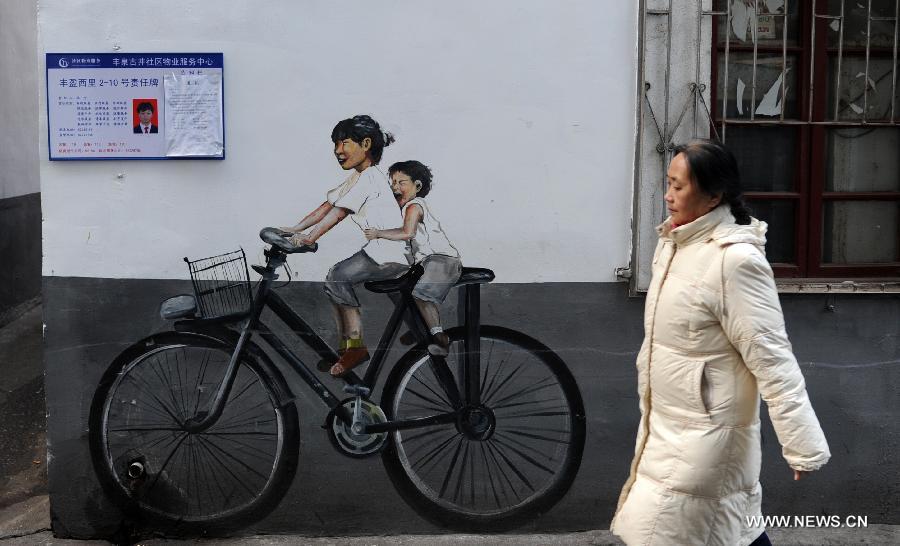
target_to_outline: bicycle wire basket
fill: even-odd
[[[192,261],[185,256],[184,260],[188,265],[192,283],[200,315],[204,318],[209,319],[242,314],[248,312],[253,304],[245,253],[241,249],[224,254]]]

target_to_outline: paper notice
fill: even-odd
[[[224,153],[224,138],[222,104],[222,80],[220,72],[187,74],[172,73],[165,74],[164,81],[166,132],[166,157],[222,157]]]
[[[757,18],[757,35],[759,39],[776,39],[775,19],[773,15],[759,15]]]
[[[775,116],[780,115],[783,107],[783,100],[778,100],[784,74],[785,73],[781,73],[764,96],[757,107],[755,113],[756,115]]]

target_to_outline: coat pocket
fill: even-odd
[[[708,414],[708,407],[707,396],[708,386],[706,383],[705,369],[706,363],[702,361],[692,361],[691,380],[690,384],[691,400],[694,409],[704,414]]]
[[[649,364],[650,380],[650,390],[652,403],[657,410],[681,419],[695,419],[700,418],[705,421],[709,415],[703,403],[701,395],[702,378],[705,362],[685,358],[679,355],[665,356],[659,355],[663,358],[652,359]]]

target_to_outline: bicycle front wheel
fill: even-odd
[[[185,421],[207,409],[223,377],[234,348],[227,343],[201,335],[168,332],[147,339],[126,350],[108,369],[94,397],[90,421],[90,440],[95,469],[107,492],[115,499],[139,511],[141,518],[177,533],[208,532],[239,528],[267,514],[286,492],[295,473],[299,449],[296,407],[280,404],[280,394],[289,392],[282,376],[267,359],[260,361],[258,351],[245,351],[222,416],[207,430],[195,433],[186,430]]]
[[[585,436],[584,406],[574,379],[562,360],[548,348],[523,334],[495,326],[481,326],[478,379],[479,397],[466,392],[463,328],[447,330],[451,343],[449,355],[444,359],[430,357],[427,353],[412,351],[395,368],[385,387],[384,404],[389,420],[414,419],[457,411],[456,423],[393,432],[391,440],[382,459],[395,486],[410,506],[432,522],[460,530],[506,530],[553,506],[568,491],[580,465]],[[457,390],[463,402],[454,404],[452,390]],[[448,380],[455,382],[455,389],[446,385]]]

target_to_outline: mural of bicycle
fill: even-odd
[[[300,430],[295,398],[277,365],[253,338],[262,339],[330,410],[324,427],[336,451],[351,458],[381,456],[387,475],[403,499],[421,516],[438,525],[461,530],[502,530],[512,528],[553,506],[569,490],[580,465],[585,438],[585,414],[578,386],[562,359],[539,341],[508,328],[480,324],[480,285],[495,279],[489,269],[465,268],[457,284],[464,293],[465,319],[462,325],[446,330],[451,343],[447,355],[429,353],[427,329],[410,293],[423,270],[416,264],[398,279],[365,282],[367,290],[391,295],[395,307],[362,378],[352,371],[341,377],[343,395],[334,393],[260,317],[267,307],[325,362],[336,362],[339,354],[278,295],[273,285],[289,255],[314,253],[317,245],[295,246],[280,229],[264,227],[259,236],[267,244],[265,266],[251,266],[262,277],[253,288],[243,251],[188,262],[195,294],[174,296],[161,304],[162,317],[175,321],[173,330],[146,337],[121,353],[107,369],[94,395],[89,421],[92,462],[107,495],[150,524],[183,534],[224,532],[242,528],[268,515],[291,486],[299,462]],[[379,402],[372,399],[389,353],[406,318],[417,341],[390,369]]]

